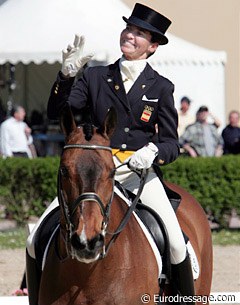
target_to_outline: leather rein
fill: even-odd
[[[107,254],[111,246],[118,236],[122,231],[128,222],[132,214],[135,209],[141,194],[148,174],[148,170],[134,171],[140,178],[140,185],[136,196],[132,202],[131,205],[126,212],[117,228],[113,233],[107,232],[107,228],[110,216],[110,210],[114,195],[114,176],[112,182],[113,186],[111,195],[106,207],[103,203],[97,193],[89,192],[83,193],[78,197],[71,203],[67,203],[64,197],[62,187],[60,170],[59,169],[58,178],[58,197],[59,203],[63,208],[64,216],[66,223],[67,238],[66,242],[69,243],[71,238],[74,226],[71,221],[71,218],[74,213],[79,205],[84,201],[92,201],[97,203],[100,209],[101,213],[103,217],[101,233],[104,238],[106,234],[113,235],[107,245],[104,244],[103,250],[100,258],[104,258]],[[78,144],[70,144],[63,147],[64,150],[71,149],[78,149],[101,150],[106,150],[112,153],[111,147],[107,146],[98,145]],[[115,171],[120,167],[128,163],[123,163],[115,169]]]

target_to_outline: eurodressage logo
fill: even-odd
[[[152,297],[151,295],[146,293],[141,296],[141,302],[144,304],[148,304],[153,301],[155,303],[181,303],[185,304],[194,302],[198,302],[203,304],[204,305],[208,303],[208,302],[212,304],[239,304],[240,302],[240,292],[226,292],[222,293],[218,292],[219,293],[212,293],[211,295],[207,296],[196,295],[194,296],[183,296],[179,295],[173,296],[161,296],[158,294],[154,294]]]

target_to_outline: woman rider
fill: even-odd
[[[76,35],[73,46],[68,46],[67,50],[63,51],[63,57],[62,68],[52,89],[48,105],[48,119],[57,119],[61,110],[68,101],[74,111],[80,112],[86,109],[90,109],[92,123],[96,126],[100,126],[104,119],[109,108],[114,106],[118,115],[117,127],[111,139],[111,146],[113,150],[113,156],[116,167],[128,160],[128,165],[124,165],[117,171],[115,179],[121,182],[124,187],[135,193],[137,192],[139,185],[139,177],[130,169],[149,169],[147,180],[140,198],[144,204],[148,205],[159,214],[166,226],[170,243],[170,257],[172,265],[173,279],[178,290],[183,295],[190,296],[194,295],[194,287],[191,266],[184,239],[178,221],[162,184],[152,167],[153,161],[159,165],[166,164],[174,161],[179,156],[179,150],[177,130],[178,122],[173,96],[174,86],[169,80],[159,75],[147,62],[147,58],[156,52],[158,46],[169,43],[165,33],[171,23],[169,19],[152,9],[142,4],[136,3],[130,18],[122,17],[127,26],[120,35],[120,45],[122,57],[113,64],[106,66],[89,67],[84,70],[82,77],[75,80],[76,75],[90,59],[92,55],[83,56],[82,51],[85,39]],[[28,251],[30,256],[35,256],[30,252],[34,237],[30,235]],[[156,135],[156,125],[159,129]]]

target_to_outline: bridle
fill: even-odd
[[[92,201],[97,203],[100,209],[103,219],[101,229],[101,233],[103,237],[105,237],[108,224],[110,215],[110,210],[114,195],[114,176],[112,179],[112,192],[109,201],[105,207],[100,197],[96,193],[92,192],[87,192],[83,193],[78,197],[71,203],[67,203],[64,197],[62,187],[60,170],[59,169],[58,178],[58,197],[59,203],[63,208],[64,216],[66,223],[66,228],[67,234],[66,243],[69,243],[71,238],[74,226],[72,222],[71,223],[71,218],[74,213],[79,205],[84,201]],[[128,209],[119,225],[115,231],[116,232],[110,233],[112,236],[107,246],[104,244],[103,250],[100,258],[105,257],[110,247],[127,223],[132,213],[135,209],[145,183],[147,175],[147,171],[142,171],[140,177],[140,186],[137,194],[131,205]],[[63,147],[63,150],[72,149],[78,149],[101,150],[106,150],[112,153],[111,147],[107,146],[98,145],[82,144],[68,144]],[[119,167],[126,165],[126,163],[122,163]],[[137,172],[138,176],[140,174]]]
[[[113,199],[114,193],[112,187],[112,193],[110,197],[109,201],[105,207],[101,199],[96,193],[92,192],[87,192],[83,193],[78,197],[71,203],[67,203],[64,197],[63,192],[61,180],[60,170],[59,169],[58,178],[58,196],[59,204],[63,206],[64,215],[66,223],[66,229],[68,233],[68,240],[70,239],[72,234],[72,230],[74,226],[71,221],[71,218],[74,213],[79,205],[84,201],[92,201],[97,203],[100,209],[101,213],[103,217],[102,227],[103,235],[106,228],[109,218],[110,211],[110,207]],[[106,150],[112,153],[112,149],[107,146],[98,145],[78,144],[70,144],[64,146],[62,150],[73,149],[79,149],[102,150]],[[114,178],[113,180],[113,188],[114,186]]]

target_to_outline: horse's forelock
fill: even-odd
[[[85,135],[85,139],[88,141],[90,141],[93,135],[93,125],[89,123],[85,123],[83,126],[83,131]]]

